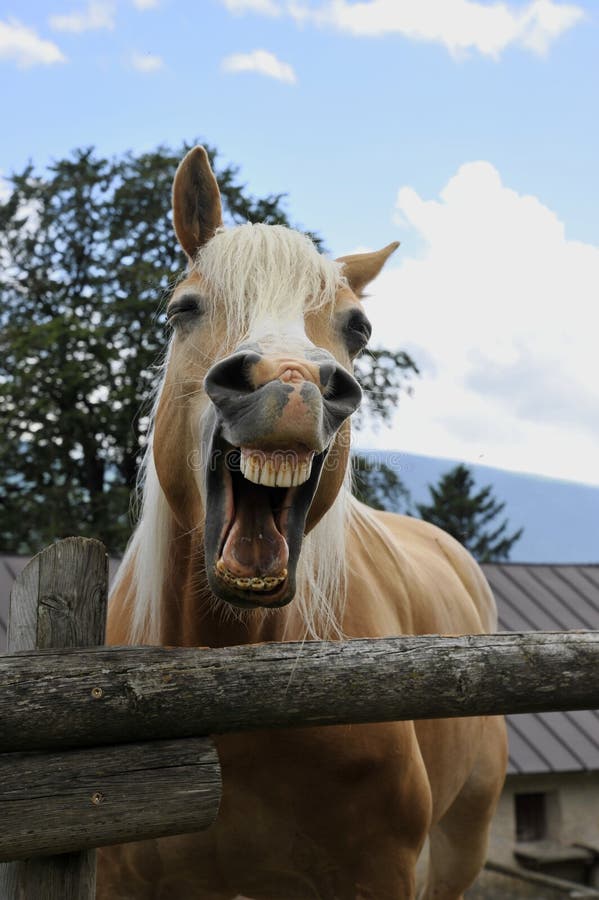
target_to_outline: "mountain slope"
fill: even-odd
[[[599,561],[599,487],[492,468],[486,466],[469,464],[479,488],[490,484],[497,499],[506,503],[504,514],[508,519],[511,532],[523,525],[524,533],[512,550],[510,561],[519,562],[589,563]],[[382,462],[394,469],[410,492],[413,502],[429,502],[427,485],[437,483],[441,475],[456,465],[457,460],[388,451],[360,451],[373,463]]]

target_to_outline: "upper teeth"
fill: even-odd
[[[273,487],[288,487],[300,485],[309,479],[311,472],[313,453],[300,455],[293,451],[277,451],[270,453],[245,448],[241,448],[240,459],[240,469],[245,478],[255,483]]]

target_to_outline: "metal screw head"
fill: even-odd
[[[103,696],[103,692],[102,688],[98,687],[94,687],[91,691],[91,694],[94,699],[98,699],[102,697]]]
[[[95,791],[91,796],[91,800],[92,804],[96,805],[100,805],[105,799],[105,795],[99,791]]]

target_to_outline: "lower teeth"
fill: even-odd
[[[229,571],[220,559],[216,567],[216,572],[219,577],[227,583],[241,589],[262,592],[272,590],[284,582],[287,576],[287,570],[283,570],[281,574],[277,576],[251,577],[238,577]]]

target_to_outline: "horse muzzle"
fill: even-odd
[[[266,357],[254,352],[239,352],[212,366],[205,379],[205,389],[213,404],[209,463],[206,480],[207,498],[205,539],[208,576],[212,590],[218,597],[245,608],[283,606],[292,600],[296,590],[296,570],[307,516],[331,442],[341,425],[360,403],[362,393],[355,379],[326,352],[314,350],[310,358]]]
[[[269,359],[254,352],[239,352],[214,365],[207,373],[204,386],[217,411],[225,437],[233,446],[259,449],[286,450],[300,445],[316,453],[322,452],[329,444],[342,423],[360,405],[362,393],[357,381],[326,352],[318,350],[311,353],[313,359],[297,359],[280,356]]]

